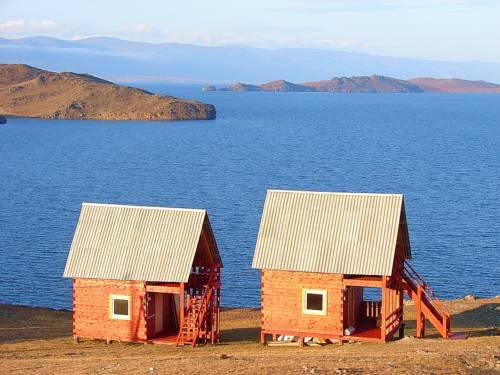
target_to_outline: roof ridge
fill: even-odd
[[[205,209],[181,208],[172,207],[150,206],[131,205],[119,204],[96,203],[87,202],[82,202],[82,206],[92,206],[115,207],[121,207],[126,208],[145,209],[163,210],[172,211],[188,211],[201,212],[205,213],[208,211]]]
[[[342,195],[349,195],[353,196],[357,195],[364,196],[404,196],[404,194],[402,193],[374,193],[352,192],[325,192],[317,191],[297,190],[293,190],[273,189],[267,189],[267,192],[276,192],[291,193],[314,194],[319,194]]]

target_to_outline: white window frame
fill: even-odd
[[[110,295],[110,312],[109,310],[110,315],[110,319],[119,320],[131,320],[131,296],[127,295]],[[128,313],[127,315],[117,314],[114,313],[114,301],[116,300],[127,300],[128,306]]]
[[[303,289],[302,292],[302,313],[304,314],[313,315],[317,315],[326,316],[327,314],[327,308],[328,304],[327,297],[327,290],[321,289]],[[322,310],[313,310],[307,309],[307,295],[310,294],[317,294],[322,295]]]

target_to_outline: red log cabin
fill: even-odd
[[[303,344],[305,336],[344,341],[389,341],[398,333],[403,335],[403,297],[405,293],[415,302],[417,337],[424,337],[426,317],[444,338],[450,337],[450,314],[430,288],[414,270],[410,264],[411,254],[403,196],[399,194],[365,194],[302,192],[269,190],[264,205],[253,262],[253,267],[261,270],[261,341],[264,345],[270,334],[274,340],[278,336],[296,336]],[[367,299],[370,293],[379,297]]]
[[[196,346],[201,343],[217,343],[220,337],[220,294],[222,262],[206,211],[201,210],[129,206],[83,203],[63,276],[73,278],[73,334],[76,339],[85,338],[135,342],[167,343]]]

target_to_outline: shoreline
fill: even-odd
[[[290,373],[385,374],[390,373],[423,374],[450,373],[458,374],[479,373],[493,373],[500,369],[500,296],[493,298],[447,300],[443,301],[452,314],[452,331],[466,333],[470,338],[463,340],[444,340],[428,323],[425,339],[415,339],[415,305],[405,305],[405,338],[385,343],[348,343],[343,345],[333,344],[320,347],[274,346],[263,347],[259,342],[260,312],[258,308],[223,308],[221,312],[221,328],[222,340],[220,344],[203,346],[197,348],[162,345],[112,342],[108,345],[105,340],[86,340],[76,343],[72,336],[72,312],[67,310],[0,304],[0,356],[2,360],[2,370],[7,373],[62,374],[87,373],[107,374],[112,373],[143,373],[148,374],[209,372],[215,374],[239,373],[246,374],[265,373]]]
[[[58,312],[65,312],[72,313],[72,309],[60,308],[56,308],[44,306],[30,305],[17,304],[9,303],[5,303],[0,301],[0,308],[7,306],[15,308],[21,308],[39,310],[46,310]],[[495,295],[483,297],[484,296],[477,296],[473,294],[468,294],[461,298],[448,299],[440,298],[440,300],[446,303],[454,302],[469,301],[476,301],[496,299],[500,300],[500,295]],[[227,306],[221,305],[221,311],[237,310],[241,309],[246,310],[260,310],[260,306]],[[405,299],[404,306],[412,305],[414,304],[412,300]]]

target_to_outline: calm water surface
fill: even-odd
[[[460,297],[468,293],[484,296],[499,295],[500,201],[500,95],[448,95],[444,94],[342,95],[295,93],[200,93],[198,88],[150,86],[152,90],[189,98],[201,99],[216,105],[219,117],[214,121],[163,122],[74,121],[25,119],[10,119],[6,126],[0,126],[0,302],[63,308],[71,308],[71,284],[62,274],[81,203],[88,202],[203,208],[208,210],[224,261],[223,284],[223,304],[227,306],[259,306],[259,274],[250,267],[266,188],[303,190],[404,193],[415,267],[443,298]]]

